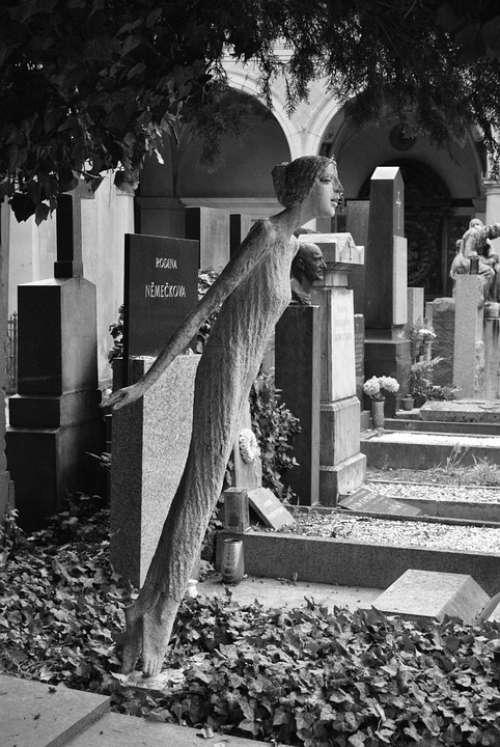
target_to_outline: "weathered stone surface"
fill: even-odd
[[[321,505],[328,506],[332,506],[336,505],[339,496],[351,493],[355,491],[364,483],[366,476],[366,456],[360,452],[333,466],[323,465],[320,468],[320,499]]]
[[[433,381],[435,384],[452,386],[453,382],[453,360],[455,325],[455,299],[451,298],[437,298],[426,304],[426,315],[429,323],[436,333],[436,338],[433,342],[432,349],[432,353],[434,357],[441,357],[444,359],[433,371]]]
[[[472,624],[486,605],[490,598],[470,575],[447,573],[409,569],[372,603],[375,608],[388,614],[395,614],[410,619],[433,619],[441,622],[445,617],[457,617],[467,624]]]
[[[483,334],[485,358],[484,397],[487,399],[500,399],[500,319],[496,318],[484,318]]]
[[[403,502],[385,495],[380,495],[370,490],[362,489],[351,496],[343,497],[339,505],[343,509],[357,512],[403,516],[419,516],[423,511],[417,506]]]
[[[334,466],[359,452],[360,433],[359,400],[354,396],[328,403],[321,403],[320,412],[320,462],[322,466]]]
[[[321,402],[330,402],[354,395],[356,391],[353,293],[350,289],[318,283],[313,293],[313,302],[320,305],[321,327],[321,385],[320,396]]]
[[[498,423],[500,419],[500,401],[496,400],[481,400],[459,399],[445,401],[429,400],[420,408],[420,414],[423,420],[428,421],[460,422],[467,423]]]
[[[423,326],[424,316],[424,287],[407,287],[407,323],[410,327]]]
[[[453,383],[460,388],[460,396],[467,397],[481,398],[484,394],[484,347],[483,338],[482,279],[476,275],[461,275],[456,278],[455,285],[455,327],[453,365]]]
[[[500,601],[495,608],[487,618],[489,622],[495,622],[500,623]]]
[[[24,680],[0,674],[0,706],[1,742],[3,747],[55,747],[65,744],[106,713],[109,709],[110,698],[92,693],[83,692],[67,688],[61,685],[53,686],[30,680]]]
[[[166,516],[184,468],[191,436],[194,383],[195,375],[200,356],[186,355],[178,357],[161,377],[146,393],[142,400],[114,413],[113,422],[111,488],[111,554],[112,562],[117,571],[137,585],[141,585],[158,542]]]
[[[364,352],[365,332],[364,315],[355,313],[354,316],[354,329],[355,351],[355,370],[356,392],[358,398],[362,403],[363,395],[363,384],[365,379],[364,368]],[[355,296],[354,297],[354,307],[356,303]]]
[[[198,240],[200,244],[200,270],[213,270],[221,272],[229,260],[230,254],[229,214],[226,210],[206,207],[197,207],[195,208],[187,208],[185,218],[186,238]]]
[[[290,526],[296,523],[293,516],[275,496],[269,489],[261,487],[247,491],[248,498],[250,506],[254,509],[264,524],[274,529],[278,530],[285,526]]]

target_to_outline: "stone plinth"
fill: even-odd
[[[321,363],[320,354],[320,309],[316,306],[291,306],[287,308],[276,326],[275,347],[275,369],[276,385],[282,392],[283,401],[295,416],[300,420],[301,432],[293,438],[293,453],[300,466],[288,473],[287,480],[293,491],[298,495],[300,504],[312,505],[318,502],[319,476],[320,388]]]
[[[434,299],[433,301],[426,304],[426,316],[429,323],[436,333],[436,338],[433,342],[432,349],[432,353],[434,357],[441,357],[444,359],[433,371],[433,382],[436,384],[449,386],[453,385],[453,359],[455,328],[455,299],[444,297]]]
[[[485,367],[483,334],[482,279],[476,275],[461,275],[456,278],[455,285],[455,323],[453,369],[453,383],[460,388],[459,396],[466,398],[471,397],[481,399],[484,393],[484,371]]]
[[[313,302],[319,305],[321,325],[320,452],[320,502],[324,505],[335,505],[339,494],[356,490],[364,483],[366,458],[359,452],[360,434],[360,404],[356,394],[356,369],[353,291],[347,287],[350,270],[364,262],[364,247],[356,247],[350,233],[311,235],[308,239],[321,247],[328,267],[323,279],[315,284],[312,296]]]
[[[473,624],[491,598],[469,575],[409,569],[372,603],[375,608],[388,614],[395,614],[411,620],[436,620],[440,622],[446,617],[457,617],[466,624]]]
[[[16,484],[16,503],[23,528],[30,530],[40,527],[46,517],[59,510],[68,491],[88,489],[89,483],[87,451],[100,452],[103,442],[103,430],[97,386],[96,302],[95,285],[79,277],[66,279],[40,281],[19,286],[19,359],[18,394],[9,400],[10,426],[7,436],[7,456],[9,467]]]
[[[195,374],[200,355],[187,355],[178,357],[140,401],[113,413],[111,492],[111,557],[113,565],[119,573],[136,585],[142,585],[185,465],[191,436],[192,416]]]

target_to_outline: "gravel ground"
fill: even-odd
[[[360,517],[348,517],[311,511],[306,513],[296,512],[297,525],[283,530],[307,536],[328,537],[396,546],[409,546],[430,549],[441,549],[487,553],[500,553],[500,529],[469,526],[457,526],[422,522],[385,520]]]
[[[472,503],[500,503],[500,489],[484,486],[471,486],[423,483],[419,484],[404,482],[377,480],[369,481],[368,485],[375,493],[396,498],[402,498],[423,499],[441,501],[460,501]]]

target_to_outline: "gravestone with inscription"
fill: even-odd
[[[145,356],[156,356],[181,325],[186,316],[196,307],[198,300],[197,292],[199,251],[199,242],[185,239],[127,234],[125,240],[124,306],[124,355],[127,365],[129,383],[144,371],[138,371],[132,376],[133,360]]]
[[[81,221],[81,198],[90,196],[84,190],[58,197],[56,216],[57,224],[57,260],[54,267],[55,278],[23,284],[18,287],[19,331],[19,353],[18,394],[9,399],[9,415],[10,427],[7,434],[7,460],[16,488],[16,506],[19,512],[21,525],[30,530],[40,527],[46,518],[60,509],[69,490],[85,490],[88,486],[88,458],[85,453],[102,451],[103,436],[99,405],[97,369],[96,287],[83,277]]]
[[[322,505],[335,505],[340,495],[354,493],[364,484],[366,469],[366,456],[360,453],[360,402],[356,394],[355,334],[353,292],[348,286],[349,273],[356,267],[362,266],[364,261],[364,247],[357,246],[350,233],[308,234],[298,238],[317,244],[322,251],[327,268],[322,279],[315,282],[312,294],[313,303],[320,307],[321,362],[320,385],[320,465],[319,500]]]
[[[371,179],[368,241],[366,257],[365,310],[365,372],[367,377],[383,375],[393,376],[399,381],[401,394],[406,393],[411,359],[410,344],[404,330],[407,320],[407,242],[404,236],[404,185],[400,170],[397,166],[376,167]],[[393,415],[395,410],[395,398],[386,398],[386,415]]]

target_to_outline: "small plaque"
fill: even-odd
[[[250,505],[256,512],[261,520],[268,526],[277,530],[285,526],[293,525],[296,523],[294,518],[291,514],[274,495],[269,489],[263,487],[248,491],[248,497]]]
[[[419,516],[423,514],[422,510],[412,505],[410,505],[387,496],[377,494],[367,490],[361,490],[350,496],[341,499],[339,505],[341,508],[358,512],[365,513],[388,514],[406,516]]]

